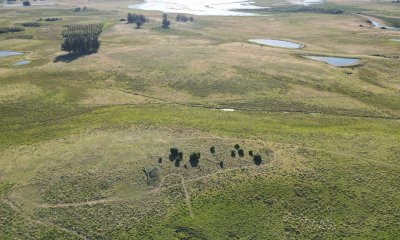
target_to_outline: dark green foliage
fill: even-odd
[[[167,14],[163,14],[162,17],[163,21],[162,22],[162,28],[165,29],[169,29],[170,25],[170,21],[168,20],[168,16]]]
[[[189,22],[187,21],[192,22],[194,21],[194,18],[192,17],[187,17],[186,15],[182,14],[178,14],[176,17],[176,21],[185,22]]]
[[[103,24],[90,24],[88,25],[70,25],[64,26],[62,33],[64,40],[61,46],[61,49],[69,53],[80,54],[85,54],[97,52],[100,46],[100,42],[98,38],[102,32],[103,28]]]
[[[74,12],[80,12],[81,10],[81,8],[80,7],[76,7],[74,10]]]
[[[200,159],[200,153],[192,153],[190,156],[190,157],[189,161],[192,167],[197,167]]]
[[[239,149],[238,151],[238,155],[241,157],[244,157],[244,150],[243,149]]]
[[[214,146],[213,145],[210,149],[210,153],[215,154],[215,150],[216,151]]]
[[[179,159],[181,159],[182,161],[183,157],[183,152],[179,152],[178,155]]]
[[[161,156],[158,160],[158,163],[162,163],[162,159],[163,160]]]
[[[21,26],[26,27],[40,27],[41,25],[41,23],[37,22],[26,22],[21,24],[23,25]]]
[[[253,156],[253,160],[256,165],[261,165],[262,161],[262,158],[260,154],[257,154]]]
[[[225,162],[221,161],[219,163],[220,168],[223,168],[224,167],[224,163]]]
[[[232,158],[236,157],[236,151],[234,150],[231,151],[231,156]]]
[[[137,20],[136,23],[137,29],[142,28],[140,27],[144,24],[141,20]]]
[[[237,150],[240,149],[240,145],[239,144],[235,144],[234,148]]]
[[[30,1],[24,1],[23,4],[23,6],[31,6],[31,5]]]
[[[145,23],[149,21],[144,15],[140,14],[136,14],[128,13],[127,16],[127,20],[129,24],[135,23],[137,26],[137,28],[139,28]]]
[[[179,153],[179,152],[178,148],[174,147],[172,148],[170,148],[170,155],[174,157],[177,157]]]
[[[15,32],[19,32],[24,31],[24,29],[20,27],[0,27],[0,34],[4,33]]]
[[[254,155],[252,150],[249,151],[249,156],[253,157],[252,156]]]
[[[64,19],[61,18],[47,18],[43,19],[39,19],[39,21],[60,21]]]

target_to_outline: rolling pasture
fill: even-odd
[[[305,10],[282,0],[257,0],[255,4],[273,8],[245,10],[255,16],[194,16],[194,22],[175,22],[176,13],[167,13],[171,23],[169,30],[161,28],[161,12],[132,9],[127,7],[140,1],[92,1],[48,1],[52,4],[23,7],[0,7],[0,239],[398,239],[400,212],[400,41],[400,32],[372,27],[364,16],[370,16],[393,26],[400,13],[400,5],[391,1],[353,1],[329,0],[318,6],[324,10]],[[99,52],[83,55],[70,55],[60,48],[64,25],[104,24]],[[337,57],[360,59],[355,65],[337,67],[307,58],[307,56]],[[256,44],[249,39],[275,39],[301,44],[303,48],[291,49]],[[120,20],[127,17],[127,13],[144,14],[149,20],[139,28]],[[198,165],[192,166],[191,153],[201,153]],[[183,156],[171,156],[171,148],[177,148]],[[23,53],[3,57],[1,51]],[[262,157],[261,163],[254,160],[255,153]],[[343,14],[333,14],[331,9],[342,10]],[[78,6],[86,10],[75,11]]]

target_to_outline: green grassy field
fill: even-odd
[[[400,14],[400,8],[388,1],[351,1],[331,0],[322,7],[344,9],[344,14],[272,11],[255,17],[217,17],[195,16],[194,23],[180,23],[173,21],[169,30],[162,30],[160,12],[135,11],[126,7],[136,1],[57,1],[55,5],[10,8],[0,7],[0,27],[18,27],[41,18],[56,17],[63,21],[42,22],[40,27],[24,27],[25,31],[0,34],[0,50],[22,51],[24,55],[0,57],[0,239],[398,239],[400,212],[400,76],[399,62],[400,50],[400,32],[369,27],[365,19],[355,13],[379,17],[387,22]],[[101,47],[98,53],[71,59],[60,50],[62,25],[105,23]],[[310,55],[355,57],[361,60],[357,66],[339,68],[304,58]],[[252,38],[268,38],[288,40],[304,44],[305,48],[294,50],[262,46],[247,42]],[[129,12],[143,13],[151,19],[140,30],[120,20]],[[170,160],[169,151],[172,146],[183,152],[183,161]],[[286,7],[286,1],[258,0],[260,5]],[[193,152],[201,152],[199,166],[192,167],[188,157]],[[235,144],[239,144],[246,154],[242,156],[230,156]],[[247,153],[251,150],[264,158],[260,166]],[[77,6],[88,6],[87,11],[76,13],[72,10]],[[20,60],[32,60],[30,65],[14,66]],[[149,177],[143,172],[153,168],[155,174]],[[216,154],[210,153],[210,146],[215,146]],[[221,111],[234,108],[234,112]]]

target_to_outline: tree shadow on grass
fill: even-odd
[[[54,58],[53,62],[63,62],[68,63],[77,60],[79,58],[91,55],[93,53],[87,53],[85,54],[68,54],[60,55]]]

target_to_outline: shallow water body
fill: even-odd
[[[328,64],[333,66],[338,67],[350,66],[356,64],[360,61],[360,59],[352,58],[348,58],[332,57],[314,56],[305,56],[306,58],[317,61],[324,62]]]
[[[298,49],[304,47],[304,45],[288,41],[281,40],[267,39],[249,39],[249,42],[255,43],[263,45],[277,47],[294,49]]]
[[[4,57],[13,56],[22,55],[25,54],[21,52],[9,51],[0,51],[0,57]]]

